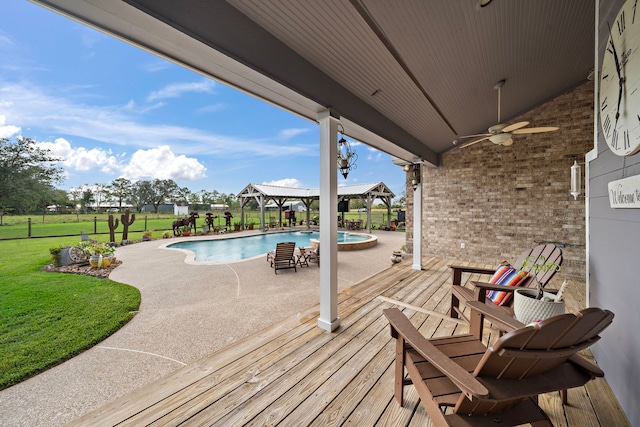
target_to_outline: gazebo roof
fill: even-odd
[[[305,199],[303,198],[319,199],[319,188],[300,188],[279,186],[264,184],[249,184],[236,196],[244,198],[255,197],[262,195],[266,198]],[[395,194],[381,181],[376,183],[358,184],[352,185],[338,186],[337,191],[339,197],[363,197],[372,196],[376,198],[395,197]]]

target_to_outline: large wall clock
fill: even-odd
[[[626,0],[619,12],[614,22],[608,22],[608,29],[609,33],[601,69],[599,95],[601,124],[604,137],[612,152],[619,156],[629,156],[640,150],[640,9],[639,0]]]

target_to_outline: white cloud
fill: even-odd
[[[379,161],[383,158],[382,153],[378,151],[378,152],[369,153],[367,157],[367,160],[374,161]]]
[[[212,93],[215,84],[212,80],[204,80],[199,82],[185,83],[176,83],[168,85],[165,87],[148,95],[147,101],[154,101],[158,99],[171,98],[176,98],[187,92],[199,92]]]
[[[67,168],[83,172],[98,168],[105,173],[109,173],[123,169],[122,161],[112,154],[111,150],[104,150],[99,148],[87,149],[84,147],[73,148],[69,142],[63,138],[58,138],[53,142],[40,142],[36,145],[41,148],[50,150],[53,155],[62,159],[61,163]]]
[[[205,130],[167,124],[149,124],[138,122],[136,114],[141,110],[133,101],[123,106],[94,106],[76,103],[69,98],[50,95],[39,87],[29,83],[7,83],[0,78],[0,104],[8,121],[24,128],[44,129],[49,134],[63,134],[107,144],[141,148],[154,148],[161,145],[180,146],[181,152],[191,155],[215,155],[230,158],[253,156],[276,157],[317,155],[317,151],[305,145],[288,145],[284,152],[281,146],[281,139],[276,138],[255,140],[238,138],[215,134]]]
[[[267,182],[263,182],[264,185],[269,185],[285,187],[297,188],[301,188],[301,184],[300,181],[294,178],[286,178]]]
[[[215,112],[222,111],[228,108],[228,105],[223,103],[219,103],[217,104],[213,104],[203,107],[199,108],[197,111],[200,113],[210,113]]]
[[[288,129],[285,129],[280,132],[280,137],[286,139],[292,138],[296,136],[310,131],[310,129],[306,128],[292,128]]]
[[[170,67],[172,65],[167,61],[157,61],[149,63],[143,65],[142,67],[145,71],[153,73],[161,71]]]
[[[0,115],[0,138],[10,138],[15,135],[21,131],[21,128],[17,126],[10,125],[6,125],[6,116],[2,115]]]
[[[196,158],[189,158],[184,155],[176,156],[166,144],[153,149],[136,151],[132,156],[128,165],[123,168],[123,176],[129,179],[142,179],[146,178],[159,179],[171,179],[175,181],[192,181],[206,177],[206,168]]]
[[[10,36],[5,33],[6,32],[0,31],[0,46],[10,46],[14,44],[14,43]]]

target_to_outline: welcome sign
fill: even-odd
[[[608,185],[610,204],[611,208],[640,208],[640,174],[632,177],[610,182]]]

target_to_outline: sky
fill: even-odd
[[[195,192],[203,190],[237,194],[249,183],[282,185],[303,188],[319,188],[319,129],[318,125],[104,34],[24,0],[1,0],[0,5],[0,137],[14,139],[21,136],[33,139],[60,159],[66,178],[57,187],[67,190],[85,185],[108,184],[120,176],[132,180],[172,179],[180,186]],[[392,164],[390,155],[350,139],[358,157],[355,168],[345,180],[339,175],[339,186],[383,181],[399,198],[404,189],[404,171]]]

